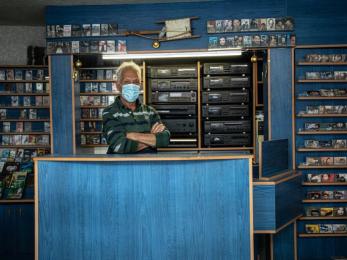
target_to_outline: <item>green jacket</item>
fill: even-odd
[[[118,96],[113,104],[104,109],[103,114],[103,133],[109,146],[107,153],[109,154],[116,153],[133,153],[137,151],[138,143],[137,141],[130,140],[126,138],[126,133],[130,132],[149,133],[153,125],[158,122],[161,122],[160,117],[153,107],[141,104],[137,99],[135,111],[132,111],[124,106],[119,97]],[[167,147],[169,143],[170,133],[168,129],[166,129],[162,132],[156,134],[156,147]]]

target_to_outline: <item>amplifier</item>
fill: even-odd
[[[152,103],[195,103],[197,100],[197,96],[195,91],[185,92],[159,92],[155,91],[157,92],[152,92],[152,93],[149,98],[149,102]]]
[[[196,114],[196,106],[194,105],[183,105],[185,106],[179,105],[173,105],[169,104],[165,105],[156,105],[154,104],[153,106],[159,114],[161,117],[172,116],[183,116],[181,115],[190,116],[195,116]]]
[[[244,77],[240,76],[220,76],[218,77],[215,76],[211,77],[204,77],[204,83],[203,88],[206,89],[230,88],[249,88],[250,86],[250,78],[245,76]]]
[[[205,117],[212,117],[210,118],[219,117],[233,117],[237,116],[242,117],[249,116],[249,106],[247,105],[204,105],[202,108],[202,116]]]
[[[179,133],[177,134],[184,133],[194,133],[198,130],[197,129],[196,119],[162,119],[162,121],[172,134],[173,133]]]
[[[205,121],[204,124],[204,132],[207,133],[226,133],[239,132],[237,133],[244,132],[250,132],[251,130],[251,122],[248,120],[241,120],[239,121]]]
[[[193,65],[188,65],[190,66],[159,66],[161,67],[148,66],[147,71],[148,76],[151,78],[171,78],[192,77],[197,77],[197,67]]]
[[[205,63],[204,66],[204,74],[214,75],[214,74],[218,75],[219,74],[223,75],[224,74],[249,74],[250,72],[250,65],[247,63]]]
[[[150,89],[153,91],[182,91],[197,90],[197,79],[151,79],[150,82]]]
[[[204,137],[204,142],[205,146],[215,147],[222,146],[234,146],[240,147],[245,146],[249,146],[251,142],[251,134],[205,134]]]
[[[212,91],[206,92],[206,91],[202,93],[202,102],[206,104],[207,103],[245,103],[249,102],[249,94],[248,90],[242,90],[238,91]]]
[[[170,141],[168,147],[172,148],[173,147],[197,147],[197,139],[195,138],[170,138]]]

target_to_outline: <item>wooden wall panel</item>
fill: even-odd
[[[261,162],[260,164],[261,168],[260,172],[261,177],[270,177],[275,176],[289,170],[290,168],[288,162],[288,157],[289,152],[288,147],[288,139],[280,139],[278,140],[264,141],[261,145],[262,152],[261,153]]]
[[[276,260],[293,260],[295,259],[294,254],[295,256],[294,243],[294,239],[295,234],[294,230],[295,226],[294,223],[285,228],[275,235],[273,235],[273,259]]]
[[[288,139],[289,143],[289,151],[292,151],[292,103],[292,76],[291,53],[290,48],[283,48],[279,49],[271,49],[271,61],[270,66],[271,74],[270,78],[271,84],[270,83],[271,99],[271,112],[271,118],[268,126],[271,128],[271,140],[280,139]],[[289,153],[289,165],[292,166],[292,153]]]
[[[72,64],[72,56],[68,55],[53,55],[51,58],[51,82],[52,108],[53,114],[52,112],[53,136],[54,134],[53,143],[53,149],[55,154],[72,154],[74,147],[74,131],[73,116],[75,108],[72,103],[72,72],[71,68]]]

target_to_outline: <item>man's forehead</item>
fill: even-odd
[[[123,76],[123,78],[138,78],[138,77],[137,73],[133,70],[129,70],[131,69],[124,71]]]

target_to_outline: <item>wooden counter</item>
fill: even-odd
[[[253,259],[252,167],[251,162],[252,156],[244,154],[220,153],[209,154],[181,153],[160,153],[154,154],[99,156],[83,156],[43,157],[35,159],[36,177],[35,183],[36,259],[140,259]]]

